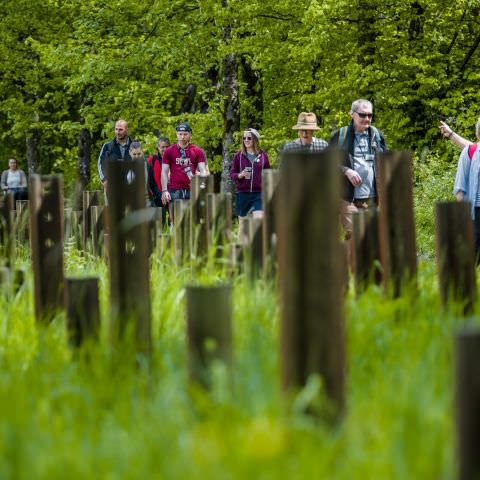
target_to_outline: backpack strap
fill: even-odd
[[[372,133],[372,137],[374,137],[377,148],[379,148],[381,145],[381,136],[379,131],[375,126],[371,125],[370,124],[370,128]]]
[[[472,160],[475,153],[477,149],[478,145],[477,143],[473,143],[469,145],[468,150],[468,155],[470,159],[471,160]]]
[[[338,142],[338,146],[342,148],[344,146],[348,129],[348,127],[346,126],[344,126],[340,128],[339,133]]]

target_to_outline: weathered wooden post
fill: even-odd
[[[474,307],[476,292],[475,257],[475,248],[472,222],[469,202],[436,202],[436,247],[440,294],[443,305],[447,306],[449,300],[462,303],[464,314],[471,313]]]
[[[231,193],[221,193],[219,194],[207,193],[207,224],[209,243],[209,248],[215,247],[215,255],[217,258],[223,256],[228,243],[232,240],[232,197]]]
[[[242,256],[244,263],[245,270],[249,275],[250,279],[255,279],[262,268],[263,262],[262,237],[262,219],[250,217],[240,219],[239,233],[240,233],[239,239],[242,246]]]
[[[404,283],[415,279],[417,267],[413,202],[412,162],[410,153],[404,152],[388,152],[379,155],[377,163],[378,176],[379,224],[380,250],[384,284],[388,288],[392,288],[393,296],[399,296]]]
[[[175,200],[173,205],[174,217],[174,249],[176,262],[180,264],[185,260],[190,258],[190,229],[189,220],[190,210],[188,201],[184,200]]]
[[[92,244],[92,250],[94,255],[102,255],[103,249],[103,243],[104,221],[104,207],[101,205],[92,205],[90,208],[90,225]]]
[[[332,150],[313,154],[299,153],[286,154],[283,159],[276,211],[281,308],[281,369],[282,385],[285,392],[291,394],[305,385],[309,377],[316,374],[322,377],[326,394],[333,403],[332,419],[339,418],[344,408],[345,356],[343,310],[343,273],[344,265],[340,245],[339,217],[340,197],[340,154]],[[318,187],[321,178],[322,189]]]
[[[83,237],[83,233],[82,222],[83,212],[79,210],[72,210],[70,224],[71,222],[71,234],[73,237],[76,248],[80,250],[82,247]]]
[[[186,287],[187,315],[188,362],[190,378],[206,388],[211,385],[209,370],[213,360],[221,360],[230,370],[232,363],[232,312],[231,285],[221,285],[208,287],[196,286]]]
[[[109,249],[111,324],[111,336],[114,344],[123,339],[129,339],[131,334],[135,335],[137,350],[149,356],[151,352],[151,330],[148,250],[149,246],[149,231],[148,222],[142,212],[145,206],[145,175],[143,162],[123,160],[107,162],[108,196],[108,213],[107,217],[109,236],[108,245]]]
[[[88,339],[97,340],[98,338],[100,323],[100,316],[98,286],[98,278],[93,277],[91,278],[65,278],[65,285],[66,314],[67,322],[67,329],[69,336],[69,342],[74,347],[79,347]]]
[[[162,207],[148,207],[148,210],[150,218],[149,224],[150,240],[150,254],[154,251],[163,232],[163,219],[162,217],[163,211]]]
[[[357,294],[362,292],[368,285],[370,281],[380,285],[381,279],[380,255],[378,221],[378,209],[373,207],[366,209],[361,209],[356,213],[353,214],[353,227],[352,256],[354,276]]]
[[[35,313],[38,321],[48,321],[52,319],[58,310],[62,309],[64,305],[63,240],[63,178],[59,175],[45,176],[31,175],[29,183],[30,215],[30,226],[32,259],[34,278],[35,302]]]
[[[480,435],[480,330],[476,327],[464,328],[457,334],[455,347],[456,359],[456,402],[458,463],[459,469],[458,476],[459,480],[468,480],[480,478],[480,457],[478,453],[478,447]]]
[[[71,238],[72,234],[72,208],[68,207],[64,207],[64,221],[63,232],[64,241],[66,242]]]
[[[208,244],[207,211],[206,197],[208,193],[213,193],[213,189],[214,185],[213,176],[203,177],[196,175],[191,179],[190,202],[190,239],[191,243],[190,248],[191,253],[194,258],[206,259]]]
[[[83,248],[87,250],[87,245],[91,237],[92,224],[91,221],[91,207],[94,206],[101,205],[103,202],[103,193],[99,190],[95,190],[93,191],[83,191],[83,206],[82,210],[83,214],[82,218],[83,228]]]
[[[263,270],[266,277],[270,276],[274,273],[276,258],[276,246],[275,213],[275,199],[280,177],[280,171],[268,169],[263,171],[262,178],[262,201],[264,213],[262,228],[263,237],[262,238],[263,262]]]
[[[0,256],[7,266],[11,266],[14,261],[14,237],[12,217],[13,203],[13,193],[9,193],[4,196],[0,196]]]
[[[22,287],[25,283],[25,270],[22,268],[18,268],[14,270],[13,279],[13,292],[16,294]]]
[[[28,243],[29,239],[29,200],[16,200],[16,231],[17,239],[20,244],[24,244]]]

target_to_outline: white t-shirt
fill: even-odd
[[[374,197],[376,196],[374,181],[374,154],[369,150],[368,133],[355,133],[353,167],[356,172],[360,175],[362,182],[359,186],[355,187],[354,199],[364,199]]]

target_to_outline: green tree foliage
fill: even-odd
[[[352,99],[366,97],[375,103],[376,123],[386,134],[390,146],[403,149],[437,148],[441,155],[452,156],[454,149],[439,143],[438,120],[445,116],[461,134],[473,136],[473,125],[477,112],[480,30],[477,20],[480,7],[479,0],[463,0],[453,3],[442,0],[386,2],[375,0],[335,0],[296,2],[289,0],[246,2],[239,0],[148,0],[142,3],[129,0],[82,0],[3,1],[0,22],[0,122],[1,132],[0,161],[15,153],[21,159],[26,153],[28,135],[38,144],[41,171],[65,171],[68,180],[75,176],[77,136],[86,127],[93,139],[92,157],[112,134],[114,121],[120,117],[128,119],[133,134],[153,148],[156,131],[173,136],[173,125],[181,118],[193,122],[195,141],[206,148],[213,171],[221,169],[221,151],[233,151],[239,138],[226,135],[232,125],[227,113],[238,98],[239,109],[233,123],[241,126],[254,125],[262,130],[263,144],[274,158],[280,144],[294,135],[291,128],[300,110],[315,110],[324,128],[320,135],[327,139],[333,129],[349,121],[347,113]],[[232,81],[230,55],[234,55],[237,81]]]

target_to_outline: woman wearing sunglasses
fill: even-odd
[[[261,190],[262,190],[262,170],[271,168],[268,157],[266,152],[260,149],[259,139],[261,134],[255,129],[251,128],[247,128],[243,133],[242,145],[240,150],[236,152],[232,160],[231,177],[236,186],[236,209],[238,217],[245,217],[250,211],[255,218],[262,218],[263,214]]]

